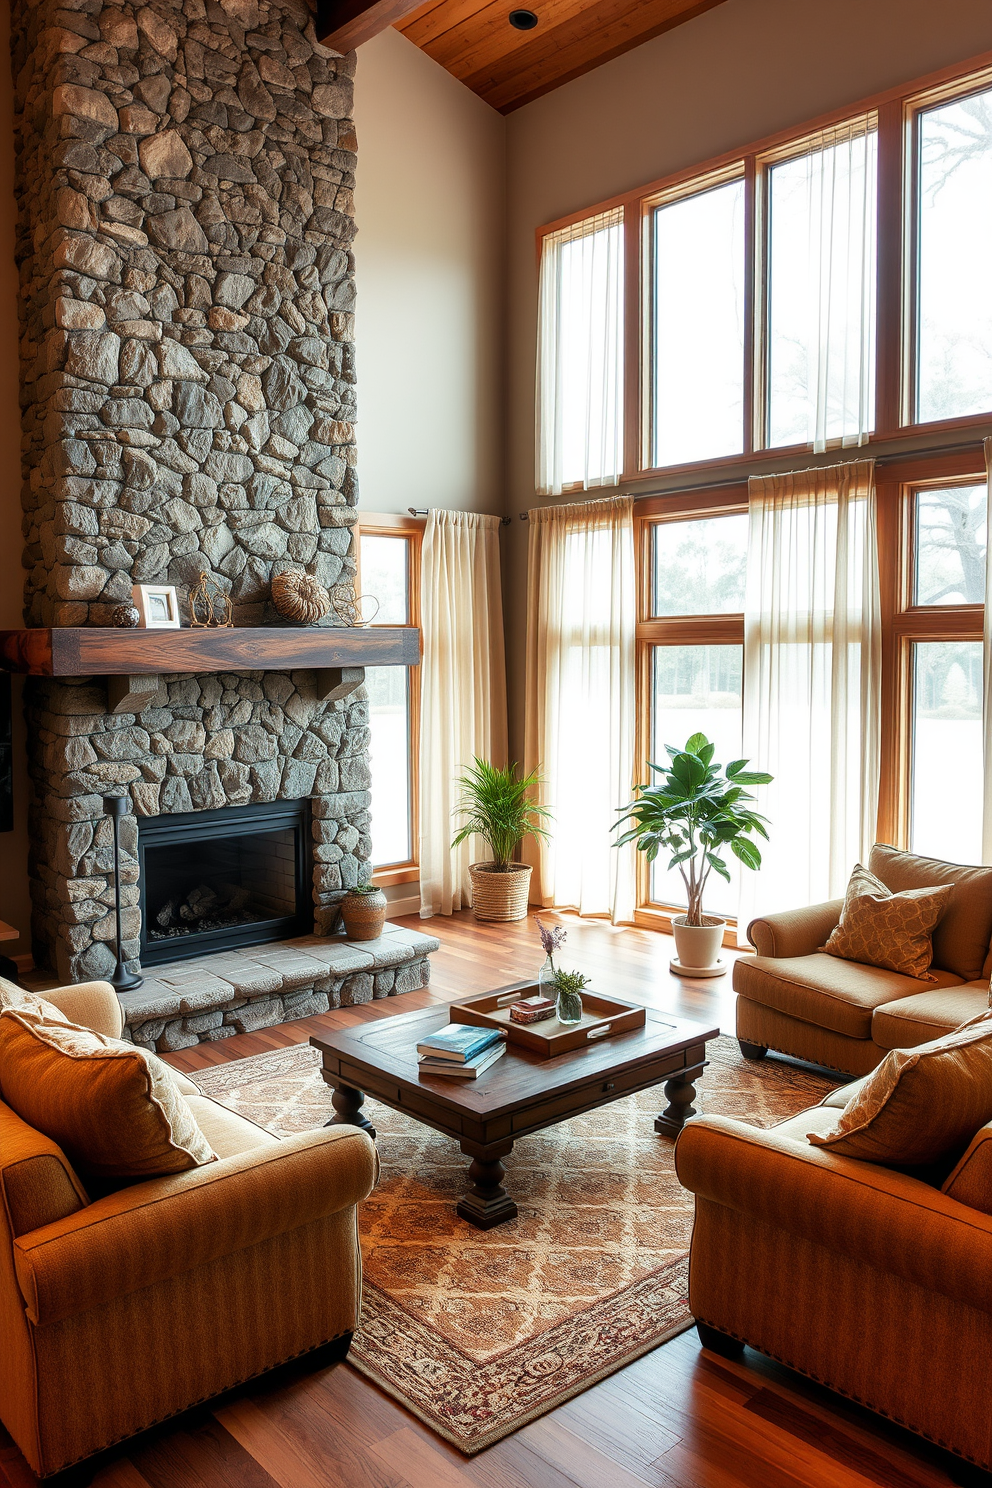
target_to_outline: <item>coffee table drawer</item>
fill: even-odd
[[[683,1054],[679,1053],[616,1073],[605,1074],[583,1086],[529,1107],[511,1115],[512,1129],[516,1135],[541,1128],[619,1098],[627,1094],[663,1081],[686,1067]]]

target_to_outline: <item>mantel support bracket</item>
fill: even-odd
[[[123,674],[105,676],[109,712],[117,714],[136,714],[154,705],[163,687],[162,677],[155,674]]]
[[[365,682],[365,667],[319,668],[316,673],[316,691],[318,699],[325,702],[339,700],[348,696]]]

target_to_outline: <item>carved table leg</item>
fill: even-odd
[[[332,1095],[332,1104],[336,1114],[324,1126],[343,1124],[354,1126],[363,1130],[375,1141],[376,1135],[375,1129],[361,1111],[365,1098],[364,1094],[357,1089],[346,1085],[335,1086]]]
[[[480,1229],[487,1230],[515,1217],[518,1208],[502,1187],[504,1168],[500,1158],[508,1154],[512,1147],[512,1141],[486,1151],[484,1156],[474,1155],[469,1170],[469,1176],[474,1185],[458,1202],[456,1211],[459,1216]],[[463,1144],[462,1151],[470,1155]]]
[[[692,1103],[695,1097],[695,1088],[693,1080],[698,1073],[695,1069],[673,1077],[665,1083],[665,1094],[668,1100],[668,1104],[665,1109],[656,1119],[654,1125],[656,1132],[676,1137],[682,1129],[685,1120],[696,1114]]]

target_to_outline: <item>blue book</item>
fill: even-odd
[[[500,1029],[479,1027],[471,1025],[453,1024],[437,1033],[427,1036],[417,1044],[417,1052],[435,1058],[441,1058],[459,1062],[466,1062],[502,1040],[505,1036]]]

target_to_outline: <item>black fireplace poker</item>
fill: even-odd
[[[132,990],[143,985],[143,976],[128,970],[122,954],[122,917],[119,828],[121,817],[129,812],[130,802],[127,796],[110,796],[103,799],[104,810],[111,817],[113,833],[115,912],[116,922],[116,968],[108,980],[117,992]]]

